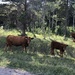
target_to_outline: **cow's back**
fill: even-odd
[[[65,44],[54,41],[52,41],[51,46],[53,49],[61,49],[66,48],[67,45]]]
[[[58,42],[54,41],[53,41],[51,43],[51,48],[55,49],[59,49],[60,48],[59,44],[60,45]]]
[[[26,41],[24,36],[18,36],[8,35],[6,41],[7,39],[7,43],[10,45],[13,45],[18,46],[26,43]]]

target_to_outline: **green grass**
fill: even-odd
[[[18,68],[23,69],[32,73],[36,75],[75,75],[75,57],[71,56],[71,54],[75,54],[75,49],[74,45],[75,45],[70,38],[67,38],[67,40],[64,40],[64,37],[53,35],[50,37],[51,38],[53,39],[61,42],[62,39],[62,42],[69,44],[69,48],[68,46],[67,51],[68,53],[66,57],[65,54],[63,58],[57,57],[51,57],[50,52],[50,44],[51,40],[49,40],[49,37],[48,35],[45,39],[44,39],[42,34],[36,34],[36,37],[38,37],[31,41],[31,42],[28,48],[27,47],[28,53],[22,52],[23,48],[22,50],[22,47],[12,47],[13,51],[12,53],[9,49],[6,53],[4,50],[5,44],[5,39],[7,35],[11,34],[16,35],[21,34],[18,31],[14,30],[6,30],[6,31],[2,29],[0,29],[0,66],[8,67],[12,68],[16,68],[16,69]],[[29,32],[27,32],[28,36],[34,37],[33,36],[33,34]],[[69,52],[71,52],[72,50],[72,53],[69,54]]]

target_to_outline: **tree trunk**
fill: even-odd
[[[74,20],[75,18],[73,13],[73,25],[72,29],[74,32]]]
[[[53,27],[54,21],[52,16],[52,18],[52,29],[53,31]],[[53,10],[53,14],[54,16],[54,12]]]
[[[67,31],[68,21],[68,0],[67,0],[66,7],[66,19],[65,23],[66,21],[65,26],[65,35],[64,33],[65,37],[67,35]]]
[[[25,30],[26,32],[26,27],[27,26],[23,25],[23,32],[22,30],[23,33],[22,34],[23,36],[26,35]]]
[[[49,30],[51,28],[50,26],[51,24],[51,20],[50,19],[51,17],[49,12]]]
[[[21,14],[22,9],[21,8],[21,4],[17,4],[17,17],[16,24],[18,31],[19,29],[23,30],[22,27],[23,29],[23,25],[19,20],[19,18]],[[20,31],[20,33],[21,33],[21,32]]]
[[[23,24],[23,28],[22,35],[26,35],[25,30],[26,32],[27,21],[26,24]],[[27,0],[25,0],[24,7],[24,11],[27,15]],[[25,15],[25,17],[26,17],[26,16]],[[26,21],[26,20],[25,19],[25,21]]]
[[[55,28],[54,23],[54,18],[52,16],[52,32],[54,33]],[[53,14],[54,16],[54,12],[53,10]]]

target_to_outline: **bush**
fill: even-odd
[[[66,49],[67,55],[72,57],[75,58],[75,48],[74,48],[70,46],[69,45]]]
[[[66,36],[70,36],[70,30],[68,29],[65,30],[65,28],[63,25],[62,27],[60,26],[57,31],[57,34],[62,36],[65,35],[65,31],[66,31]]]
[[[38,52],[48,54],[50,49],[49,50],[48,41],[44,41],[37,38],[33,40],[32,40],[29,46],[29,51],[32,52],[36,52],[34,53]]]

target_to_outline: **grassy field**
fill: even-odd
[[[7,35],[11,34],[16,35],[21,34],[18,31],[14,30],[4,30],[0,28],[0,66],[4,67],[17,68],[23,69],[32,73],[36,75],[75,75],[75,43],[72,42],[72,39],[68,38],[67,37],[64,41],[64,37],[58,36],[52,34],[51,37],[47,35],[45,39],[44,40],[43,35],[39,34],[41,35],[35,34],[36,36],[37,37],[33,40],[31,42],[28,48],[27,47],[28,53],[22,52],[23,48],[22,50],[22,47],[12,47],[13,51],[12,53],[9,49],[6,53],[4,50],[5,44],[5,39]],[[63,42],[69,45],[66,50],[67,52],[66,56],[65,54],[63,58],[58,57],[60,56],[51,57],[50,52],[50,45],[51,39],[50,41],[49,37],[60,42]],[[33,37],[33,34],[28,32],[27,31],[28,36]]]

